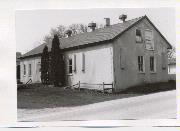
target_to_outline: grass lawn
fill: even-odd
[[[27,88],[18,89],[17,100],[18,98],[18,108],[25,109],[40,109],[44,108],[63,107],[68,107],[85,105],[100,102],[117,99],[129,97],[151,93],[160,91],[165,90],[170,90],[175,89],[175,84],[171,82],[172,83],[162,83],[140,87],[136,87],[130,88],[120,93],[114,94],[107,94],[99,93],[94,91],[82,90],[81,91],[68,89],[64,90],[63,88],[59,87],[44,87],[40,84],[33,84]]]

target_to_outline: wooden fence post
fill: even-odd
[[[78,83],[78,88],[80,92],[80,80]]]
[[[114,83],[112,81],[112,93],[114,93]]]
[[[104,81],[103,84],[103,94],[105,92],[104,87]]]

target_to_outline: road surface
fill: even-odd
[[[176,118],[176,92],[174,89],[173,91],[169,91],[157,93],[146,95],[128,98],[126,98],[114,100],[103,102],[87,105],[75,107],[62,107],[56,108],[36,109],[32,110],[26,109],[18,109],[18,121],[49,121],[70,120],[110,120],[131,119],[163,119]]]

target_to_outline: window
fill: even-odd
[[[120,48],[120,66],[123,71],[125,68],[125,59],[126,61],[125,56],[125,52],[123,48]]]
[[[76,54],[74,54],[74,60],[73,58],[74,62],[73,61],[74,66],[73,67],[75,68],[73,69],[75,73],[76,71]]]
[[[162,53],[162,69],[165,70],[166,68],[167,60],[166,62],[167,58],[167,57],[165,53],[163,51]]]
[[[26,75],[26,65],[24,64],[23,68],[24,66],[24,75]]]
[[[153,35],[153,31],[151,30],[145,30],[145,39],[146,49],[149,50],[154,50],[154,46]]]
[[[41,72],[41,65],[40,61],[37,65],[36,72],[37,74]]]
[[[30,77],[32,73],[31,68],[31,64],[29,64],[29,72],[28,70],[29,75]]]
[[[138,68],[139,72],[144,72],[144,57],[142,56],[138,56]]]
[[[136,42],[142,42],[142,34],[140,29],[136,29]]]
[[[150,56],[150,70],[151,72],[155,72],[155,60],[154,56]]]
[[[82,53],[82,71],[85,72],[85,55],[86,54]]]
[[[69,58],[68,63],[68,68],[69,74],[72,74],[72,58]]]

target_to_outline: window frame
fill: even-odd
[[[76,58],[77,60],[76,56],[77,57],[75,53],[73,56],[72,64],[73,62],[73,72],[76,73],[77,71],[77,66],[76,63],[77,65]]]
[[[156,60],[155,56],[150,56],[149,59],[150,65],[149,63],[150,69],[151,74],[152,73],[156,73]],[[154,70],[151,70],[151,58],[153,58],[153,66]]]
[[[26,72],[27,74],[26,70],[26,66],[27,65],[23,64],[23,76],[26,76]]]
[[[36,66],[36,74],[41,73],[41,62],[38,62]],[[40,68],[39,69],[39,67],[40,67]]]
[[[142,29],[138,28],[136,28],[135,31],[135,39],[136,43],[143,43],[143,33]],[[137,36],[137,30],[139,30],[141,35],[142,36]],[[142,39],[139,41],[137,39],[138,37]]]
[[[154,39],[154,34],[153,30],[149,29],[145,29],[144,32],[144,37],[145,49],[148,50],[152,51],[155,50]],[[146,35],[146,31],[151,31],[152,34],[151,39],[147,39]],[[146,44],[147,46],[147,43],[151,43],[151,45],[153,48],[154,49],[147,48]]]
[[[85,73],[85,53],[82,53],[82,72]]]
[[[28,64],[28,76],[32,76],[32,64]]]
[[[145,59],[144,59],[144,56],[141,55],[141,56],[138,56],[138,71],[139,73],[145,73]],[[142,68],[142,71],[140,70],[140,66],[143,66],[141,67]],[[142,59],[140,59],[140,62],[139,62],[139,58],[142,58]],[[141,61],[142,61],[142,62]],[[140,63],[141,62],[141,63]]]
[[[73,72],[73,61],[71,57],[70,58],[68,58],[68,73],[69,75],[72,75]],[[71,64],[70,64],[70,61],[71,61]],[[70,69],[71,68],[71,70]],[[71,72],[70,72],[71,71]]]

